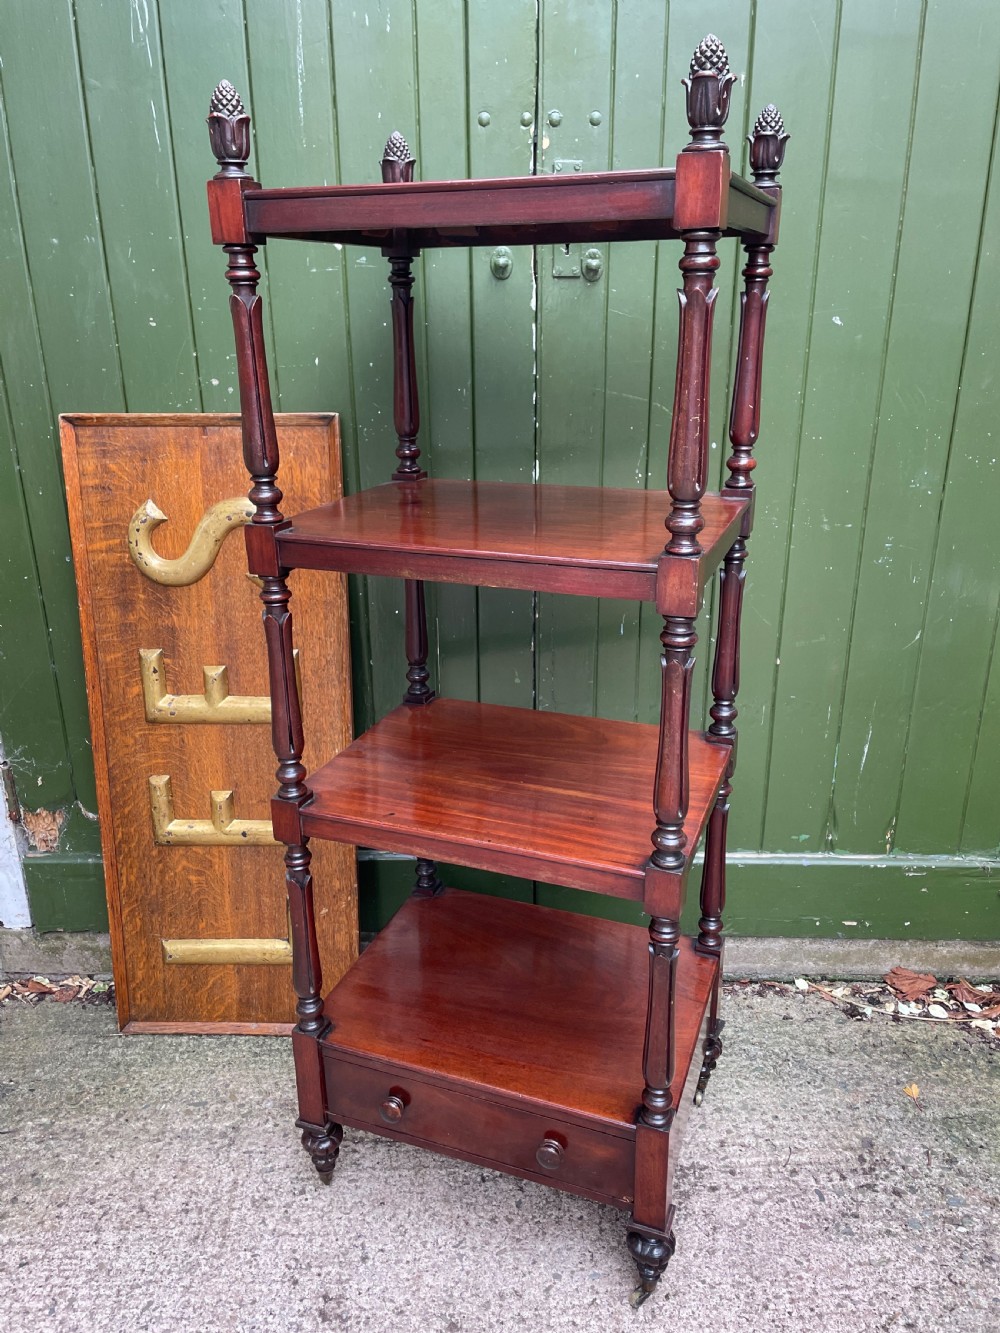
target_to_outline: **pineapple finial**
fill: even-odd
[[[722,76],[730,73],[728,55],[723,44],[714,34],[710,33],[699,43],[692,57],[689,74],[712,73]]]
[[[207,121],[212,149],[220,169],[216,177],[244,176],[250,148],[250,121],[238,92],[228,80],[221,80],[212,94]]]
[[[246,114],[240,95],[231,83],[227,80],[222,80],[217,86],[212,95],[210,102],[210,114],[217,114],[232,118]]]
[[[386,143],[381,164],[383,182],[412,181],[415,161],[412,155],[408,144],[403,135],[394,129]]]
[[[750,163],[756,185],[776,184],[778,172],[782,166],[786,144],[790,136],[785,131],[783,120],[775,104],[767,104],[758,116],[748,140],[750,147]]]
[[[724,147],[721,135],[729,112],[730,90],[737,77],[730,70],[729,60],[724,44],[713,34],[708,34],[695,49],[690,65],[689,78],[682,80],[686,90],[687,114],[692,133],[692,141],[684,151],[696,151]]]

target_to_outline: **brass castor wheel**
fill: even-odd
[[[640,1308],[654,1291],[676,1248],[676,1242],[672,1231],[667,1235],[645,1234],[630,1230],[627,1235],[627,1246],[639,1271],[640,1283],[630,1294],[629,1303],[633,1309]]]
[[[342,1126],[329,1122],[322,1126],[312,1125],[299,1119],[295,1125],[302,1130],[301,1139],[303,1146],[310,1155],[321,1182],[325,1185],[331,1184],[343,1135]]]
[[[717,1021],[711,1034],[705,1041],[703,1065],[700,1073],[694,1098],[694,1104],[697,1108],[702,1105],[706,1088],[723,1050],[722,1042],[719,1035],[725,1025],[723,1021]]]

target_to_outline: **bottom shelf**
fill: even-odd
[[[410,899],[326,999],[325,1013],[332,1026],[323,1040],[330,1118],[626,1207],[631,1203],[636,1113],[640,1104],[648,979],[648,934],[643,928],[468,892],[447,890],[437,898]],[[674,1098],[678,1105],[701,1063],[701,1034],[719,962],[695,951],[691,940],[682,938],[676,985]]]

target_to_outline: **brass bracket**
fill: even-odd
[[[259,965],[288,965],[292,963],[291,924],[289,917],[287,938],[179,938],[161,939],[163,961],[168,964],[217,965],[236,964]]]
[[[227,666],[203,666],[204,694],[175,695],[167,692],[163,651],[159,649],[139,649],[140,667],[145,714],[147,722],[236,724],[269,722],[272,713],[269,696],[250,696],[230,695]],[[296,677],[301,699],[301,683],[298,650],[294,650]]]
[[[133,562],[141,574],[152,581],[167,586],[188,586],[198,581],[211,569],[226,538],[231,532],[249,523],[254,515],[254,506],[246,497],[236,496],[219,501],[206,510],[196,527],[186,552],[176,559],[163,558],[153,549],[151,539],[153,531],[169,519],[150,498],[133,515],[128,526],[128,550]]]
[[[236,845],[249,846],[276,845],[270,820],[236,820],[232,790],[211,791],[211,818],[207,820],[191,819],[175,819],[170,775],[154,775],[149,777],[150,805],[155,843],[162,845]]]
[[[161,940],[164,963],[174,964],[196,964],[213,965],[236,964],[263,965],[289,965],[292,961],[292,946],[287,939],[254,938],[182,939]]]

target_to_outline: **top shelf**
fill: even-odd
[[[427,181],[278,189],[244,189],[243,202],[246,229],[255,241],[269,237],[393,247],[399,244],[410,252],[424,248],[538,244],[675,238],[676,170],[656,169],[477,180]],[[764,235],[770,231],[776,200],[741,177],[728,174],[728,182],[715,182],[720,192],[702,226],[718,224],[726,236]],[[697,225],[697,219],[685,217],[686,228]]]

